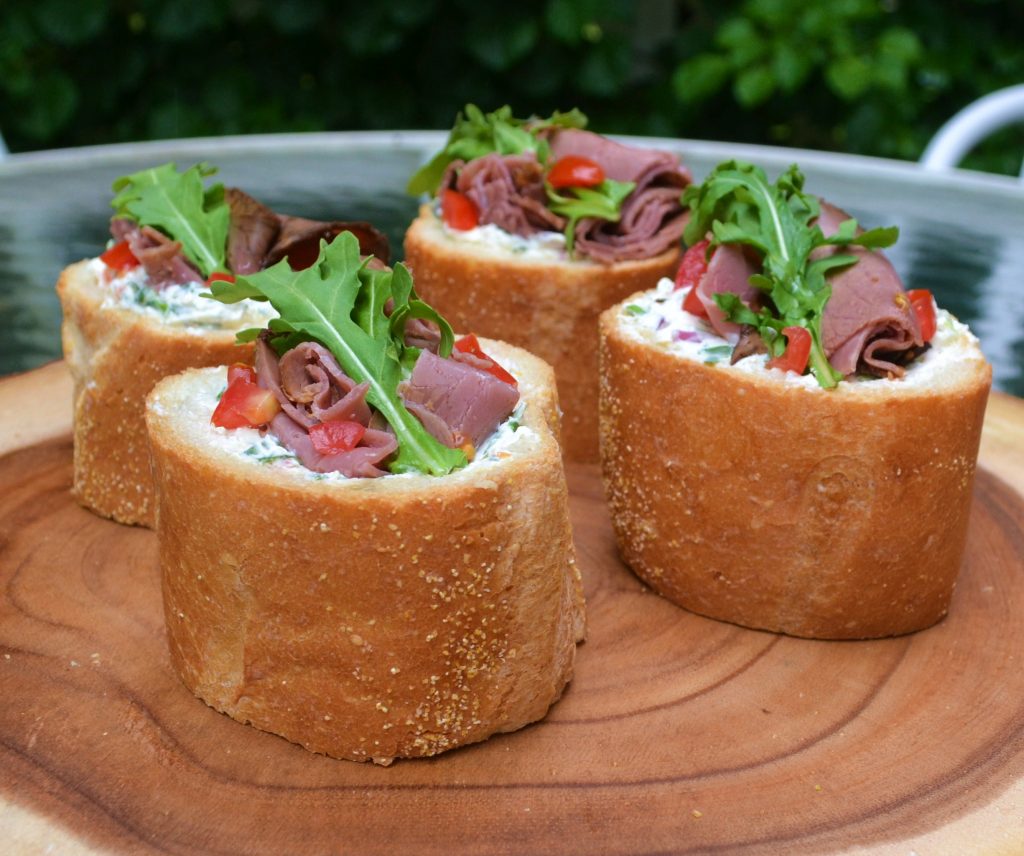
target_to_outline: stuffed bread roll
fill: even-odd
[[[280,267],[215,288],[220,298],[266,297],[281,315],[257,339],[256,366],[194,370],[162,381],[149,396],[147,416],[157,489],[157,522],[166,620],[173,664],[185,684],[204,701],[234,718],[333,757],[389,763],[395,758],[431,755],[539,720],[559,697],[572,675],[576,643],[584,636],[582,591],[571,539],[566,486],[557,440],[558,412],[552,371],[542,361],[515,347],[469,336],[454,341],[448,324],[418,299],[404,267],[374,269],[361,260],[355,238],[343,233],[312,268],[298,275]]]
[[[252,359],[252,344],[240,350],[235,343],[236,331],[264,324],[274,314],[266,305],[247,301],[230,307],[205,298],[209,281],[257,271],[286,257],[296,268],[308,265],[316,256],[320,239],[347,228],[357,230],[365,252],[387,257],[386,237],[368,224],[325,223],[277,214],[238,189],[203,183],[214,170],[202,164],[179,173],[171,163],[119,179],[114,185],[112,244],[97,258],[73,264],[63,271],[56,287],[63,310],[62,336],[64,353],[74,381],[74,496],[85,508],[123,523],[153,526],[153,494],[144,423],[144,398],[158,379],[194,367]]]
[[[459,115],[446,147],[410,181],[409,191],[432,196],[405,236],[405,255],[423,294],[459,328],[474,329],[531,350],[554,366],[563,410],[563,451],[568,460],[597,460],[597,319],[601,311],[637,290],[651,287],[677,268],[685,213],[680,198],[690,176],[673,153],[624,145],[585,130],[586,118],[576,110],[546,119],[516,120],[507,107],[485,115],[471,104]]]
[[[688,197],[694,213],[679,277],[610,309],[601,319],[602,373],[601,422],[604,477],[620,551],[631,568],[659,593],[694,612],[747,626],[814,638],[851,639],[902,634],[929,626],[946,614],[965,547],[975,466],[991,371],[969,329],[935,305],[929,292],[905,291],[889,261],[876,249],[896,239],[892,229],[861,232],[845,213],[801,192],[802,177],[794,167],[771,186],[761,171],[747,164],[726,163]]]

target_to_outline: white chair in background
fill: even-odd
[[[1024,84],[998,90],[977,100],[956,114],[939,129],[926,148],[919,162],[922,168],[933,171],[947,171],[955,168],[973,147],[994,132],[1016,123],[1024,123]],[[1020,345],[1015,326],[1006,324],[1006,319],[1024,317],[1024,289],[1019,288],[1020,278],[1019,262],[1014,260],[1006,245],[996,247],[989,276],[979,286],[986,299],[979,303],[978,316],[972,323],[972,329],[981,340],[986,353],[995,364],[1013,365]],[[1024,186],[1024,163],[1020,180]]]
[[[993,133],[1012,124],[1024,123],[1024,83],[996,91],[980,98],[957,113],[941,127],[928,144],[919,161],[923,168],[935,171],[945,171],[956,167],[974,146]],[[1024,163],[1022,163],[1021,180],[1024,183]]]

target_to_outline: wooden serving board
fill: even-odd
[[[229,854],[474,853],[779,853],[1006,854],[1024,852],[1024,401],[994,394],[989,406],[965,566],[950,614],[939,626],[909,637],[869,642],[813,642],[747,630],[688,614],[646,590],[618,560],[595,467],[570,470],[574,524],[587,593],[590,629],[571,687],[543,723],[432,759],[399,762],[387,769],[321,757],[220,715],[193,697],[173,675],[165,649],[154,533],[104,521],[77,507],[70,497],[69,380],[59,363],[0,384],[0,852]]]

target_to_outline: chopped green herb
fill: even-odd
[[[646,314],[648,310],[645,308],[636,304],[630,304],[625,307],[625,310],[628,314],[636,316]]]
[[[715,364],[726,358],[731,357],[733,350],[732,345],[716,345],[712,346],[705,346],[702,350],[702,355],[706,364]]]
[[[244,455],[254,458],[260,463],[267,464],[282,460],[289,460],[298,461],[297,457],[293,454],[285,452],[266,452],[259,447],[254,445],[247,448],[243,451]]]
[[[147,286],[137,283],[133,283],[131,287],[131,295],[133,300],[140,306],[153,309],[165,315],[170,311],[170,305],[158,296],[157,293]]]

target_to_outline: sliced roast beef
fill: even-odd
[[[351,477],[373,477],[386,474],[381,465],[397,448],[397,441],[384,420],[366,404],[367,383],[358,384],[346,375],[330,352],[317,342],[303,342],[278,358],[265,333],[257,340],[255,360],[259,386],[272,391],[283,408],[270,423],[270,430],[308,468],[317,472],[340,472]],[[422,350],[409,380],[398,386],[404,404],[434,438],[453,449],[470,442],[474,447],[488,437],[511,413],[520,398],[517,390],[476,365],[476,358],[442,359],[429,350]],[[308,434],[314,425],[335,421],[355,421],[367,427],[357,448],[337,455],[323,455],[316,450]]]
[[[267,206],[237,188],[226,188],[225,195],[230,211],[230,222],[227,249],[228,266],[235,275],[251,274],[263,269],[267,250],[274,242],[280,229],[277,215]]]
[[[730,364],[734,364],[740,360],[752,355],[769,353],[767,347],[757,328],[748,324],[744,324],[740,326],[739,338],[731,354]]]
[[[556,161],[568,155],[584,157],[598,163],[608,178],[618,181],[634,181],[639,185],[647,179],[649,175],[664,172],[678,173],[684,186],[692,180],[691,174],[679,161],[675,155],[667,151],[625,145],[589,131],[571,128],[555,129],[548,137],[551,147],[551,159]]]
[[[256,368],[259,385],[272,391],[283,408],[270,423],[270,430],[307,468],[316,472],[339,472],[349,477],[376,477],[387,474],[380,464],[397,450],[397,441],[390,431],[368,427],[358,445],[353,450],[333,455],[324,455],[316,450],[309,436],[309,429],[320,422],[353,421],[370,427],[373,414],[365,399],[369,384],[358,384],[346,375],[327,349],[315,342],[305,342],[288,351],[279,359],[263,334],[256,342]]]
[[[371,413],[365,398],[369,383],[357,384],[344,373],[334,357],[326,348],[315,342],[304,342],[285,353],[279,361],[280,385],[284,394],[298,406],[306,408],[310,417],[319,422],[340,421],[355,421],[366,426],[369,422]]]
[[[902,376],[905,370],[900,362],[907,351],[923,346],[921,331],[902,283],[894,267],[882,253],[857,247],[840,247],[827,250],[857,256],[857,263],[830,273],[831,296],[825,307],[822,320],[822,345],[833,367],[846,377],[859,369],[883,376],[887,375]],[[851,217],[845,212],[823,201],[818,224],[826,236],[834,234],[840,224]]]
[[[362,255],[372,255],[386,264],[390,257],[387,236],[365,221],[319,221],[279,214],[237,188],[229,188],[224,192],[232,213],[228,241],[228,260],[232,271],[237,274],[249,274],[266,268],[287,257],[292,268],[298,270],[311,266],[319,256],[320,240],[330,241],[343,231],[351,231],[358,239]]]
[[[439,441],[451,446],[460,446],[466,439],[477,447],[511,414],[519,400],[519,393],[513,386],[470,364],[452,359],[444,359],[426,350],[419,355],[410,378],[399,386],[399,393],[407,407],[420,418],[424,425]],[[437,437],[437,423],[432,419],[424,419],[422,414],[424,410],[443,421],[451,434]]]
[[[230,221],[226,252],[228,265],[234,274],[250,274],[266,268],[286,257],[296,271],[311,266],[318,258],[321,239],[330,241],[343,231],[350,231],[358,238],[361,254],[374,256],[370,266],[384,267],[389,259],[388,238],[369,223],[361,221],[342,221],[324,222],[278,214],[237,188],[226,188],[225,195],[230,211]],[[133,253],[147,272],[151,286],[157,291],[171,284],[204,283],[205,278],[181,251],[181,242],[173,241],[157,229],[148,226],[140,227],[128,218],[113,218],[110,224],[111,235],[118,241],[127,240]]]
[[[649,258],[659,255],[678,243],[685,228],[687,216],[680,203],[681,188],[676,187],[649,187],[639,194],[635,191],[624,201],[619,222],[614,222],[586,217],[577,224],[575,238],[576,250],[582,255],[602,263],[611,264],[621,261]]]
[[[147,226],[140,227],[134,222],[125,218],[116,218],[111,221],[110,228],[112,236],[119,241],[127,241],[132,253],[146,271],[151,288],[158,291],[170,285],[205,281],[205,279],[187,259],[181,251],[181,242],[173,241],[157,229]]]
[[[546,208],[547,197],[543,182],[543,168],[532,152],[519,155],[501,155],[494,153],[472,160],[468,164],[458,161],[450,165],[442,181],[442,188],[451,187],[466,195],[476,205],[482,225],[493,224],[510,233],[522,236],[529,236],[541,231],[562,231],[566,221]]]
[[[687,214],[681,203],[682,190],[691,182],[691,175],[674,154],[666,151],[624,145],[591,132],[578,129],[560,129],[550,135],[552,161],[570,155],[588,158],[599,164],[608,179],[635,182],[636,186],[623,203],[619,221],[614,222],[592,218],[584,218],[576,225],[575,242],[579,254],[605,264],[656,256],[677,244],[685,227]]]
[[[282,411],[275,416],[270,424],[270,430],[286,448],[290,450],[306,468],[319,473],[337,472],[351,478],[374,478],[388,474],[380,466],[384,460],[397,450],[397,440],[391,433],[370,428],[366,430],[359,444],[352,450],[332,455],[323,455],[316,450],[309,436],[308,430],[295,422]]]
[[[425,319],[413,318],[406,322],[404,330],[404,342],[406,346],[429,350],[437,354],[440,343],[441,337],[440,329],[436,323]]]
[[[761,292],[749,282],[750,277],[759,270],[741,246],[732,244],[723,244],[715,248],[709,261],[707,270],[697,286],[697,296],[707,312],[709,322],[717,334],[724,337],[730,334],[739,332],[739,325],[725,320],[725,315],[714,300],[714,295],[720,293],[734,293],[749,307],[758,308]]]
[[[342,221],[324,222],[286,215],[278,215],[280,230],[274,243],[268,250],[264,262],[264,267],[268,267],[287,257],[292,269],[299,270],[307,268],[314,264],[319,256],[321,239],[330,242],[343,231],[353,232],[359,243],[362,256],[372,255],[385,266],[389,260],[389,247],[387,237],[366,221]]]

